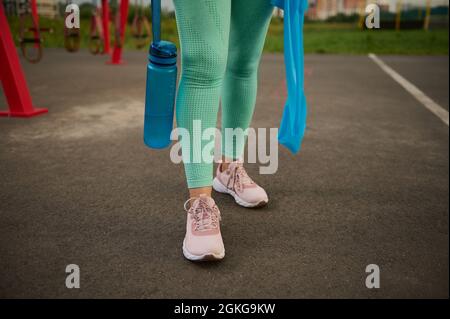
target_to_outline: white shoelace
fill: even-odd
[[[203,231],[208,230],[215,229],[219,226],[219,222],[221,219],[220,212],[216,205],[211,207],[205,199],[199,197],[197,198],[190,198],[185,202],[184,207],[185,211],[193,216],[196,225],[195,228],[196,231]],[[194,201],[193,205],[189,208],[186,206],[193,201]]]
[[[249,177],[249,176],[244,168],[242,163],[238,162],[234,171],[234,177],[233,179],[236,186],[236,182],[238,186],[238,190],[243,190],[246,185],[252,185],[256,183]]]

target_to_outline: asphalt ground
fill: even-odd
[[[309,106],[308,128],[301,153],[293,155],[283,147],[279,147],[279,168],[275,175],[258,175],[259,164],[247,165],[248,171],[268,192],[271,200],[267,207],[255,210],[238,207],[231,198],[220,194],[214,195],[222,214],[222,230],[227,254],[223,262],[195,264],[184,259],[180,250],[186,225],[183,204],[187,197],[183,168],[169,161],[169,150],[157,151],[146,148],[142,142],[143,104],[145,85],[146,57],[143,52],[125,52],[126,65],[106,66],[107,56],[91,56],[85,51],[74,54],[55,49],[45,51],[44,61],[34,66],[22,61],[35,105],[49,108],[49,114],[29,119],[0,118],[0,297],[17,298],[219,298],[448,298],[449,137],[449,128],[365,56],[306,55],[306,90]],[[379,57],[448,111],[448,57],[419,57]],[[252,127],[278,127],[286,94],[282,55],[265,55],[262,59],[258,100]],[[66,289],[65,266],[76,263],[81,268],[81,289]],[[375,263],[380,267],[381,288],[367,290],[365,267]],[[0,108],[6,108],[4,97],[0,94]]]

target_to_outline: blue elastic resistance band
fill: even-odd
[[[284,10],[284,51],[288,96],[280,126],[278,139],[280,144],[286,146],[289,150],[295,154],[300,150],[306,127],[307,109],[307,105],[304,90],[304,62],[303,33],[304,15],[307,10],[308,4],[307,0],[271,0],[272,5]]]

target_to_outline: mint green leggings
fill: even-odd
[[[243,153],[246,139],[238,137],[226,138],[225,128],[246,130],[250,124],[256,100],[258,67],[273,9],[269,0],[174,0],[177,24],[181,44],[182,60],[182,68],[176,104],[177,126],[190,132],[189,139],[181,136],[183,158],[188,187],[195,188],[211,186],[213,177],[213,162],[205,159],[200,152],[205,149],[210,149],[210,155],[214,145],[214,134],[200,141],[199,137],[204,130],[210,131],[216,127],[218,109],[220,100],[222,107],[222,154],[231,159],[238,159]],[[201,132],[193,132],[196,127],[201,128]]]

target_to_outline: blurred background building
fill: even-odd
[[[39,15],[44,17],[51,18],[51,19],[55,18],[59,15],[58,2],[57,0],[37,0],[37,9],[39,13]]]
[[[449,0],[309,0],[309,9],[307,14],[308,18],[322,20],[341,14],[344,15],[361,14],[369,3],[375,3],[380,7],[381,11],[396,13],[398,9],[405,11],[415,9],[423,9],[429,6],[435,8],[437,7],[448,8],[449,4]]]
[[[310,26],[321,23],[331,31],[338,27],[342,29],[345,25],[349,29],[361,30],[365,28],[365,9],[368,4],[373,3],[378,5],[380,9],[380,22],[382,30],[399,30],[438,29],[443,30],[448,29],[449,17],[449,0],[308,0],[309,6],[305,20]],[[65,7],[70,1],[66,0],[37,0],[39,16],[52,20],[61,20],[64,16]],[[173,41],[177,39],[174,17],[174,9],[173,0],[162,0],[163,16],[168,25],[163,29],[173,37]],[[70,0],[80,6],[80,16],[82,20],[88,21],[91,16],[93,6],[100,5],[101,0]],[[129,21],[130,25],[139,6],[144,5],[143,13],[150,18],[150,0],[130,0]],[[18,14],[19,3],[26,3],[31,0],[3,0],[7,15],[12,18]],[[111,18],[113,22],[119,4],[121,0],[109,0]],[[275,9],[273,16],[283,18],[283,10]],[[279,24],[283,21],[274,19],[274,24]],[[10,24],[15,25],[13,19]],[[45,22],[49,25],[54,22]]]
[[[364,9],[370,3],[375,3],[381,8],[382,19],[393,19],[396,14],[400,11],[405,19],[424,19],[428,7],[431,16],[441,21],[447,19],[448,21],[448,14],[449,0],[309,0],[309,8],[307,14],[307,20],[316,20],[325,21],[337,17],[348,17],[364,15]],[[61,14],[67,3],[67,0],[37,0],[39,15],[50,18],[54,18]],[[3,0],[6,10],[9,16],[17,11],[17,3],[24,2],[28,0]],[[162,7],[164,11],[169,13],[174,11],[173,0],[162,0]],[[83,6],[89,4],[100,3],[100,0],[73,0],[72,2]],[[140,1],[130,0],[130,5],[136,5],[142,3],[145,7],[150,7],[150,0],[144,0]],[[110,0],[110,6],[114,8],[120,0]],[[281,10],[276,9],[273,15],[282,17],[283,14]]]
[[[37,8],[39,16],[51,19],[54,19],[60,16],[60,6],[63,6],[63,2],[59,0],[36,0]],[[27,0],[4,0],[3,2],[7,15],[11,16],[12,15],[17,15],[24,6],[25,4],[29,4]]]

